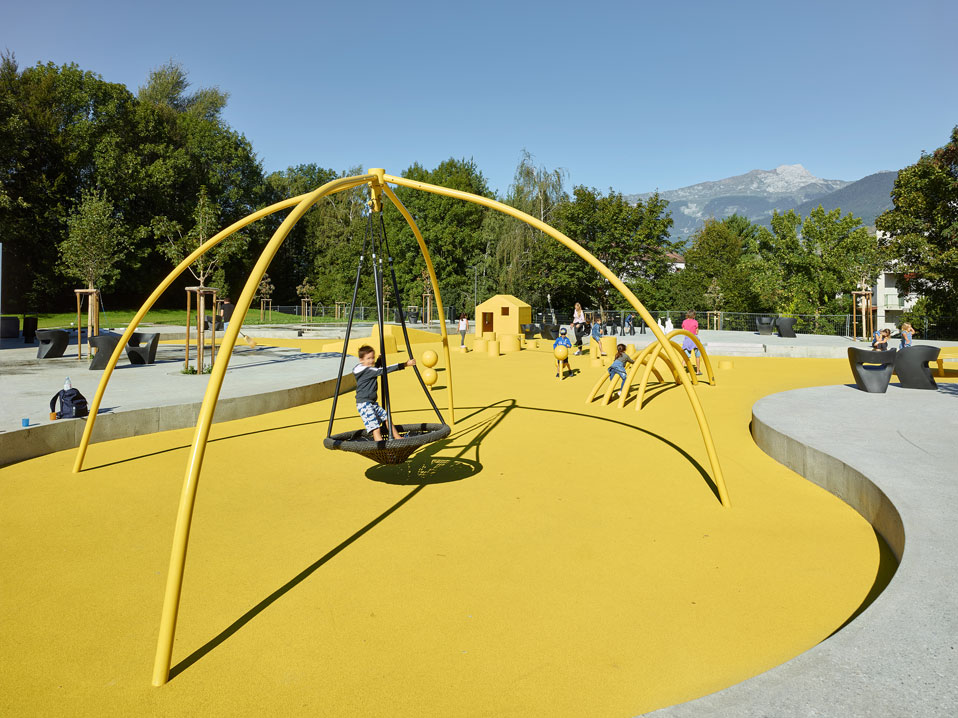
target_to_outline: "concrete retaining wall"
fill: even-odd
[[[97,417],[91,443],[195,426],[201,409],[201,402],[102,413]],[[85,427],[85,419],[65,419],[46,424],[0,433],[0,467],[50,453],[78,447]],[[219,400],[214,415],[214,423],[249,417],[323,400],[332,397],[336,382],[335,378],[311,384]],[[355,390],[355,378],[350,372],[343,375],[340,394]]]

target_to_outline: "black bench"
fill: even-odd
[[[126,348],[126,353],[131,364],[143,365],[155,363],[155,359],[158,345],[159,333],[144,333],[134,332],[131,336]]]
[[[775,325],[778,331],[779,337],[791,338],[795,338],[796,334],[794,330],[794,326],[797,321],[797,318],[791,317],[780,317],[775,321]]]
[[[759,335],[771,335],[775,324],[775,318],[773,317],[761,316],[757,318],[757,327]]]
[[[901,387],[911,389],[938,390],[928,362],[937,361],[940,351],[938,347],[926,345],[914,345],[898,351],[894,359],[894,372],[898,377]]]
[[[58,329],[37,329],[36,334],[39,341],[37,356],[38,359],[45,359],[62,357],[69,343],[69,331]]]
[[[858,388],[869,393],[886,393],[895,366],[896,350],[877,351],[853,347],[848,347],[848,357],[852,373]]]
[[[112,333],[105,333],[89,338],[91,347],[96,348],[96,352],[92,358],[89,367],[90,370],[100,370],[105,369],[119,341],[120,336]]]
[[[540,336],[546,340],[554,340],[558,337],[559,328],[559,324],[549,324],[543,323],[540,328]]]

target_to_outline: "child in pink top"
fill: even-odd
[[[696,361],[696,374],[700,374],[701,353],[694,341],[690,338],[686,336],[683,341],[683,348],[690,358],[694,350]],[[682,324],[682,329],[692,334],[697,335],[699,326],[695,316],[695,311],[691,310],[687,312],[686,317]]]

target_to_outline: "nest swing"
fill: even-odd
[[[392,285],[399,307],[403,306],[388,244],[381,210],[377,211],[378,223],[373,221],[374,210],[370,209],[356,276],[330,417],[328,434],[323,443],[326,449],[357,453],[380,464],[402,464],[419,448],[447,437],[451,430],[444,420],[421,376],[417,365],[412,367],[426,397],[438,417],[439,423],[393,424],[392,417],[388,373],[384,370],[380,378],[382,405],[388,415],[383,436],[390,437],[377,442],[363,429],[332,434],[334,420],[351,332],[359,287],[367,248],[370,253],[373,278],[376,295],[377,321],[379,333],[379,357],[384,363],[385,353],[383,282],[384,278],[383,253],[387,257]],[[405,321],[405,314],[401,309],[398,313],[408,356],[412,356],[411,346]],[[400,439],[391,438],[393,428],[402,435]]]

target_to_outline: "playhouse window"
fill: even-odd
[[[509,314],[509,307],[507,306],[502,306],[501,309],[501,315],[504,316],[508,316]]]

